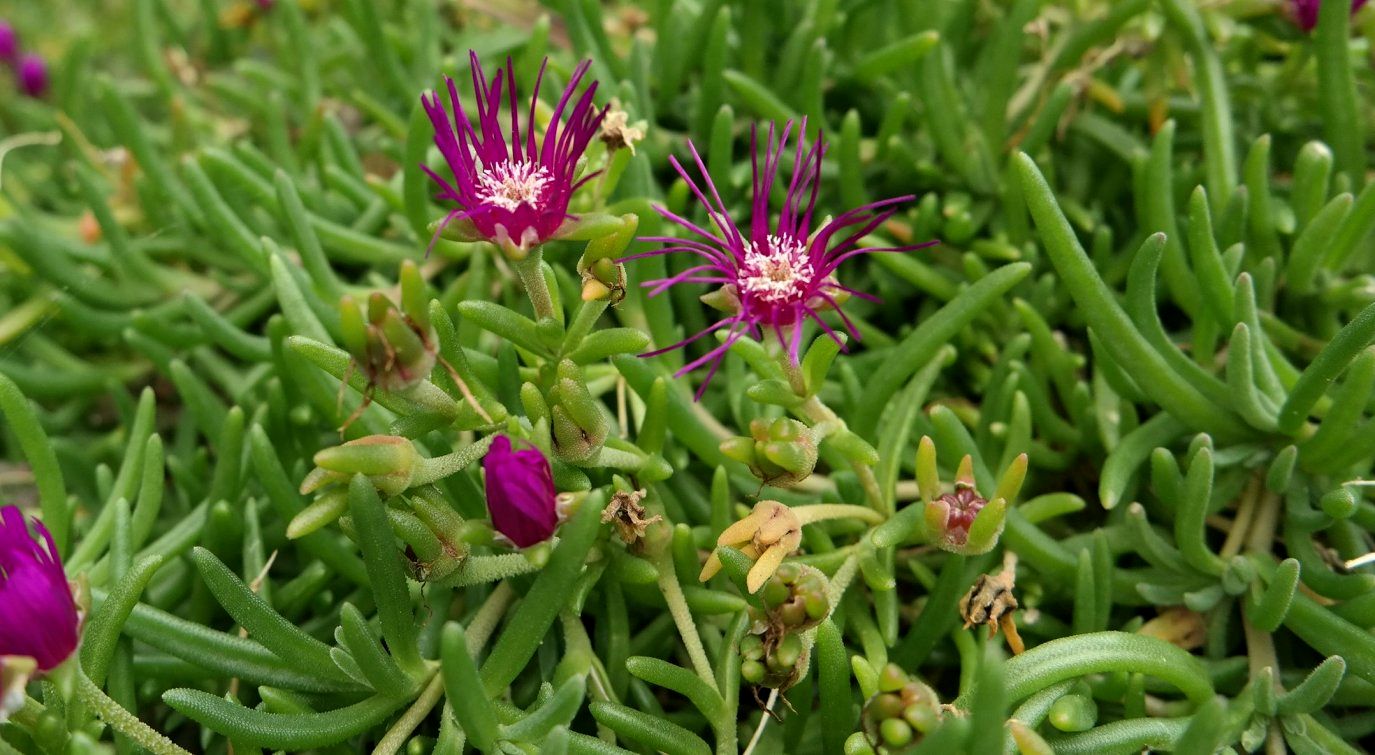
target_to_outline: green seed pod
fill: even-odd
[[[890,718],[880,723],[880,733],[884,743],[892,747],[903,747],[911,743],[913,738],[913,731],[911,726],[901,718]]]
[[[824,619],[830,613],[829,582],[823,573],[813,567],[788,561],[780,566],[759,591],[767,612],[761,616],[758,611],[753,611],[752,616],[756,621],[780,633],[795,633],[809,629]]]
[[[862,732],[855,732],[846,739],[844,745],[844,755],[876,755],[875,751]]]

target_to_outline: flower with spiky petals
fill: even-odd
[[[771,123],[760,158],[757,127],[752,130],[753,201],[748,224],[738,225],[730,216],[694,145],[689,140],[687,147],[705,183],[706,192],[675,157],[669,159],[707,213],[716,231],[708,230],[660,206],[654,209],[699,238],[645,237],[640,240],[665,244],[662,248],[624,258],[628,260],[677,252],[697,256],[699,262],[670,277],[644,282],[654,296],[682,283],[720,284],[721,288],[702,298],[730,315],[680,343],[641,355],[649,357],[682,347],[709,333],[724,329],[725,337],[719,345],[682,367],[679,376],[709,363],[710,368],[697,393],[699,399],[730,345],[747,334],[763,339],[765,329],[772,329],[794,362],[798,361],[802,324],[809,318],[845,349],[845,340],[820,318],[824,310],[835,309],[853,339],[860,336],[839,307],[851,295],[875,301],[872,295],[844,286],[835,279],[838,266],[850,258],[870,252],[909,252],[938,242],[891,247],[861,248],[858,243],[895,213],[894,205],[914,198],[902,196],[867,204],[838,215],[812,230],[825,144],[820,135],[808,144],[805,118],[801,124],[786,123],[779,134]],[[796,148],[783,205],[775,223],[771,221],[769,199],[795,132]]]
[[[65,573],[52,537],[41,523],[35,522],[33,526],[42,541],[34,539],[18,506],[7,506],[0,510],[0,657],[32,657],[39,672],[50,671],[71,656],[78,644],[80,617]]]
[[[523,258],[530,248],[551,239],[569,217],[568,206],[573,193],[592,176],[577,178],[578,162],[600,126],[607,110],[594,107],[595,80],[578,96],[577,91],[591,64],[587,60],[576,67],[554,110],[541,142],[537,140],[535,116],[539,90],[546,66],[541,67],[523,124],[517,100],[514,68],[511,61],[490,81],[484,76],[476,53],[470,51],[472,84],[476,98],[476,129],[461,103],[455,81],[445,76],[453,116],[446,110],[437,91],[421,97],[435,132],[434,141],[453,175],[452,183],[425,166],[421,166],[440,187],[439,198],[457,205],[440,223],[440,230],[458,221],[473,237],[493,241],[515,259]],[[504,88],[510,117],[501,119]]]
[[[1295,23],[1304,31],[1312,31],[1318,23],[1319,10],[1323,0],[1292,0],[1289,4],[1289,12]],[[1353,0],[1351,7],[1351,13],[1356,13],[1366,4],[1367,0]]]

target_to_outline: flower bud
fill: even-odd
[[[43,58],[35,54],[23,55],[18,64],[18,71],[17,76],[20,90],[30,97],[41,98],[47,93],[49,86],[49,80],[48,67]]]
[[[507,436],[497,435],[483,460],[487,506],[494,529],[521,549],[550,539],[558,524],[557,495],[549,462],[539,450],[533,447],[515,450]]]
[[[38,539],[31,535],[26,519],[15,505],[0,509],[0,708],[4,707],[16,684],[22,695],[22,684],[16,681],[21,675],[25,677],[35,669],[39,672],[50,671],[68,659],[78,649],[80,614],[52,537],[40,522],[33,522]],[[6,657],[33,659],[31,664]]]
[[[370,386],[378,386],[389,391],[405,390],[428,378],[437,361],[436,336],[429,318],[427,296],[417,267],[408,260],[401,267],[400,284],[402,308],[398,309],[384,294],[374,292],[368,299],[366,317],[354,298],[346,295],[340,301],[340,314],[344,345],[366,376]]]
[[[752,472],[765,484],[786,487],[794,485],[810,476],[815,467],[817,456],[816,444],[810,429],[800,422],[787,418],[770,419],[759,418],[750,422],[751,437],[736,437],[722,442],[720,448],[725,455],[749,466]]]
[[[409,488],[421,457],[410,440],[402,437],[375,435],[356,439],[341,445],[321,450],[314,457],[316,468],[302,481],[301,492],[306,495],[334,483],[346,485],[355,474],[364,474],[383,495],[394,496]]]
[[[17,62],[20,46],[17,32],[12,25],[5,21],[0,21],[0,62],[12,65]]]
[[[558,377],[550,396],[554,453],[562,460],[574,464],[588,463],[597,457],[610,432],[610,423],[603,407],[591,394],[587,387],[580,367],[568,359],[558,365]]]

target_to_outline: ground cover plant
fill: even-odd
[[[1375,12],[1349,0],[656,0],[647,3],[412,0],[18,0],[0,6],[0,753],[173,752],[929,753],[1359,752],[1375,730],[1375,501],[1375,182],[1370,171]]]

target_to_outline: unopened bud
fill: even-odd
[[[750,428],[751,436],[731,438],[721,444],[721,451],[729,457],[746,464],[759,479],[766,484],[784,487],[794,485],[811,475],[817,460],[817,448],[810,429],[796,420],[785,418],[771,420],[760,418],[752,421]]]
[[[398,494],[408,488],[421,457],[416,451],[411,441],[403,437],[378,435],[360,438],[341,445],[319,451],[314,458],[316,467],[302,483],[301,492],[307,494],[334,483],[346,484],[355,474],[364,474],[381,493],[389,496]]]
[[[345,295],[340,302],[340,322],[344,345],[370,384],[389,391],[405,390],[428,378],[437,361],[436,337],[429,318],[427,296],[417,267],[408,260],[401,267],[401,309],[381,293],[372,293],[367,302],[366,317],[355,298]]]
[[[610,432],[610,423],[603,407],[590,393],[580,367],[569,360],[564,360],[557,367],[558,380],[549,395],[553,438],[553,451],[561,460],[574,464],[586,463],[597,457]]]

